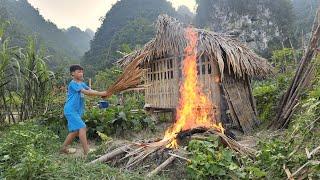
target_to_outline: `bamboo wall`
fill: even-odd
[[[202,58],[198,60],[198,72],[200,83],[199,85],[202,86],[203,91],[206,95],[206,96],[210,98],[212,103],[214,106],[216,112],[215,113],[217,121],[219,122],[221,121],[220,102],[221,95],[220,82],[220,74],[217,62],[215,61],[210,60],[206,57],[202,57]]]
[[[199,84],[202,88],[204,93],[211,99],[211,101],[215,107],[215,117],[218,122],[221,122],[221,109],[225,109],[223,113],[228,113],[232,121],[230,122],[231,127],[239,129],[246,133],[250,132],[257,126],[258,122],[256,118],[257,113],[255,108],[255,104],[251,90],[250,81],[248,78],[242,79],[235,78],[234,74],[229,74],[229,72],[224,72],[224,80],[221,84],[220,73],[217,61],[212,61],[205,57],[203,57],[197,61],[197,65],[199,80]],[[164,59],[155,60],[145,65],[146,70],[146,84],[149,85],[146,90],[145,98],[145,102],[149,107],[159,109],[175,109],[178,103],[179,93],[179,83],[182,77],[180,58],[162,58]],[[224,98],[228,107],[222,107],[222,104],[223,99],[220,98]]]
[[[182,77],[181,64],[181,58],[162,58],[164,59],[154,60],[144,66],[147,68],[146,75],[146,84],[150,85],[146,90],[145,98],[145,102],[149,107],[156,108],[171,109],[175,109],[178,103],[179,93],[179,83]],[[205,57],[203,57],[197,61],[198,66],[197,66],[199,78],[199,84],[202,88],[204,93],[209,97],[215,106],[216,110],[216,118],[220,123],[220,100],[221,96],[220,85],[220,78],[218,65],[216,61],[212,61]]]
[[[146,83],[147,85],[151,85],[146,89],[145,99],[145,103],[150,107],[154,108],[158,108],[171,109],[176,107],[178,100],[179,85],[178,70],[178,58],[165,58],[163,59],[155,60],[147,64],[144,68],[147,68]]]

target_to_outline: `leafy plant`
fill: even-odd
[[[300,58],[301,53],[289,48],[283,48],[285,49],[277,50],[273,51],[272,62],[275,67],[276,75],[268,79],[261,81],[254,82],[253,89],[253,94],[257,102],[257,107],[259,118],[265,122],[271,119],[275,114],[277,110],[276,108],[278,104],[281,99],[281,97],[285,92],[294,74],[295,68],[297,64],[294,60],[294,57]]]
[[[118,170],[110,167],[105,164],[98,163],[89,165],[85,159],[61,155],[56,152],[60,143],[57,136],[45,126],[39,125],[37,121],[30,121],[27,123],[21,123],[13,125],[0,133],[0,179],[60,179],[138,179],[143,179],[137,174],[135,174]]]
[[[191,151],[192,156],[191,158],[191,162],[188,166],[188,171],[190,175],[193,179],[204,179],[212,177],[216,179],[228,179],[234,177],[245,177],[245,173],[243,169],[237,164],[235,160],[235,156],[231,150],[227,148],[219,147],[219,143],[220,143],[218,138],[214,138],[209,141],[204,141],[194,140],[190,141],[188,146],[188,150]]]
[[[20,119],[24,120],[35,116],[44,111],[48,104],[48,98],[51,93],[52,87],[51,81],[54,77],[54,72],[49,71],[44,60],[45,58],[43,52],[37,51],[36,42],[34,38],[29,37],[28,45],[24,51],[20,50],[19,55],[15,58],[19,61],[20,65],[21,83],[22,81],[23,90],[21,94],[22,104],[21,103]]]
[[[142,109],[143,103],[143,96],[137,94],[133,95],[129,94],[124,96],[125,102],[123,106],[119,105],[111,106],[107,109],[102,109],[94,108],[87,110],[84,116],[86,123],[89,128],[88,131],[89,137],[93,138],[98,137],[97,132],[103,133],[107,135],[114,135],[112,134],[122,135],[126,131],[139,131],[146,128],[149,128],[154,131],[155,125],[152,119],[148,117]]]
[[[286,88],[289,84],[291,77],[291,72],[286,72],[288,73],[282,73],[278,74],[276,78],[274,78],[261,82],[255,82],[253,89],[253,94],[257,102],[257,108],[259,116],[259,118],[265,122],[266,122],[271,119],[275,115],[276,111],[276,107],[281,98],[281,95],[285,92]]]
[[[36,40],[30,37],[26,49],[18,48],[9,48],[9,40],[7,39],[0,43],[1,46],[0,53],[0,106],[4,106],[4,111],[0,111],[1,115],[0,122],[4,122],[7,117],[9,122],[17,122],[16,118],[13,114],[13,112],[18,113],[20,120],[25,120],[45,112],[47,109],[52,90],[52,80],[54,76],[53,72],[49,71],[44,59],[46,59],[41,51],[37,51]]]
[[[26,179],[41,178],[45,179],[46,178],[41,176],[46,174],[46,172],[51,172],[55,167],[50,159],[50,154],[57,150],[57,136],[53,132],[42,127],[29,122],[30,123],[20,123],[12,126],[5,131],[3,136],[0,137],[0,178],[17,179]]]
[[[278,69],[279,67],[279,71],[283,73],[284,72],[292,70],[296,67],[297,63],[296,61],[295,63],[295,58],[299,58],[301,57],[301,53],[300,51],[296,52],[294,49],[290,48],[284,48],[282,49],[273,51],[272,54],[272,62]]]
[[[283,169],[283,164],[292,171],[295,171],[308,161],[305,151],[307,149],[312,150],[318,146],[320,134],[319,135],[320,125],[317,121],[320,115],[320,104],[318,100],[309,95],[310,96],[301,102],[290,126],[287,131],[282,133],[280,137],[269,138],[265,137],[261,137],[257,148],[258,150],[257,156],[255,161],[251,161],[247,159],[243,161],[247,170],[252,170],[252,168],[258,168],[265,172],[266,177],[272,177],[278,179],[288,178]],[[310,163],[308,166],[308,177],[317,179],[318,177],[320,165]]]

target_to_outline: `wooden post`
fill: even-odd
[[[111,152],[104,155],[99,158],[94,160],[89,163],[89,164],[93,164],[99,162],[104,162],[109,160],[115,157],[124,153],[126,153],[126,151],[130,149],[130,145],[126,145],[121,147],[120,147],[112,151]]]
[[[89,78],[89,87],[92,88],[92,80],[93,79]]]

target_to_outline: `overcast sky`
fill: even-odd
[[[34,7],[39,9],[40,13],[46,20],[48,19],[54,23],[60,28],[67,28],[71,26],[76,26],[84,30],[88,27],[94,31],[101,25],[99,18],[104,16],[107,12],[117,0],[28,0]],[[195,12],[195,7],[196,5],[195,0],[167,0],[172,2],[173,7],[177,8],[181,5],[186,5],[193,12]]]

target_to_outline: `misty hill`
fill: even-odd
[[[118,51],[124,52],[132,50],[137,46],[142,45],[151,39],[154,33],[154,29],[152,25],[160,13],[161,14],[165,13],[172,16],[176,16],[176,12],[170,3],[165,0],[149,1],[151,0],[121,0],[114,5],[106,15],[101,26],[96,32],[91,44],[89,51],[85,53],[82,63],[84,65],[92,72],[94,70],[100,70],[112,66],[116,59],[122,56]]]
[[[89,50],[90,46],[90,40],[92,40],[93,39],[94,33],[92,30],[88,29],[87,29],[84,31],[83,32],[80,28],[73,26],[64,31],[64,32],[68,38],[69,41],[73,43],[75,47],[79,50],[81,54],[85,54],[84,53]]]
[[[27,0],[0,0],[1,7],[0,11],[3,11],[6,16],[2,15],[4,19],[10,21],[10,26],[7,31],[8,36],[10,36],[12,44],[22,47],[24,46],[26,37],[29,36],[35,36],[41,44],[45,46],[47,50],[47,54],[53,56],[51,60],[55,62],[48,63],[53,66],[57,65],[60,61],[70,61],[77,62],[83,54],[89,47],[90,39],[92,39],[92,31],[84,32],[77,28],[73,27],[70,28],[66,31],[59,29],[55,24],[48,20],[45,20],[38,10],[33,7]]]

